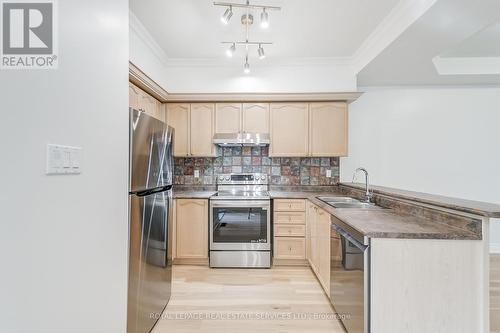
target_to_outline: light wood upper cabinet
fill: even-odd
[[[310,135],[309,156],[319,156],[323,157],[334,156],[347,156],[347,141],[348,121],[347,104],[343,102],[328,102],[324,103],[310,103],[310,126],[309,131]]]
[[[244,103],[242,110],[242,117],[243,131],[249,133],[269,133],[269,103]]]
[[[129,82],[129,106],[135,109],[143,111],[147,114],[161,121],[165,121],[165,115],[163,110],[162,103],[152,96],[133,84]]]
[[[191,104],[190,127],[190,152],[192,156],[210,156],[215,154],[215,145],[212,143],[214,131],[214,114],[215,108],[214,104],[204,103]]]
[[[204,199],[176,199],[176,258],[202,258],[200,259],[208,258],[208,200]]]
[[[309,107],[308,103],[272,103],[270,111],[270,131],[271,137],[270,156],[283,156],[287,157],[304,156],[308,156],[308,148],[309,128],[308,124],[309,114]]]
[[[140,109],[139,100],[141,93],[141,89],[140,89],[131,83],[129,83],[129,107],[138,110]]]
[[[215,133],[236,133],[240,131],[242,127],[241,110],[242,112],[242,104],[236,103],[216,103],[215,128]]]
[[[190,152],[189,148],[190,144],[189,131],[190,133],[190,104],[167,104],[167,124],[174,128],[174,156],[189,156]]]

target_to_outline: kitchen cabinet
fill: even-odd
[[[287,157],[308,156],[309,126],[309,108],[308,103],[272,103],[270,109],[270,133],[271,137],[270,152],[270,156],[274,156],[278,157],[282,156]]]
[[[176,227],[175,229],[176,259],[208,259],[208,200],[204,199],[176,199]]]
[[[242,128],[243,132],[252,133],[270,133],[269,122],[269,103],[244,103],[242,109]]]
[[[214,131],[214,104],[200,103],[196,103],[191,105],[190,124],[190,152],[192,156],[212,156],[215,152],[215,145],[212,143]]]
[[[165,116],[164,109],[162,103],[155,98],[144,91],[135,85],[129,82],[129,107],[139,110],[143,111],[147,114],[161,121],[165,121]]]
[[[207,157],[215,155],[215,147],[212,142],[213,138],[215,117],[214,113],[215,107],[213,103],[168,103],[166,109],[166,114],[167,124],[171,126],[175,129],[174,140],[174,156],[179,157]]]
[[[215,133],[236,133],[240,132],[255,133],[269,133],[269,103],[216,103],[215,120]]]
[[[305,209],[305,200],[301,199],[274,199],[274,206],[274,264],[304,264],[306,257],[305,251],[306,241],[305,234],[306,230]]]
[[[335,156],[347,156],[347,147],[348,121],[347,104],[344,102],[327,102],[323,103],[310,103],[309,106],[309,156],[318,156],[322,157]]]
[[[241,120],[242,121],[241,115],[242,109],[242,103],[216,103],[215,124],[215,133],[239,133],[242,126]]]
[[[174,156],[190,156],[190,118],[190,104],[182,104],[167,104],[167,124],[175,129],[174,136]]]
[[[306,239],[306,256],[312,269],[316,275],[327,295],[331,294],[330,293],[330,214],[312,203],[308,203],[307,210]]]

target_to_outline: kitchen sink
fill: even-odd
[[[357,201],[359,202],[341,202],[333,203],[335,202],[327,203],[331,206],[335,208],[341,208],[362,209],[382,209],[382,208],[371,203],[361,202]]]
[[[382,207],[377,206],[374,204],[360,201],[356,199],[349,197],[325,197],[321,196],[316,198],[320,200],[335,208],[339,208],[362,209],[382,209]]]
[[[318,199],[330,204],[331,203],[355,203],[360,202],[359,200],[349,197],[333,197],[335,196],[328,197],[320,196],[322,197],[317,197]]]

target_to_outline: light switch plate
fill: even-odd
[[[194,170],[194,176],[195,178],[199,178],[200,177],[200,173],[199,170]]]
[[[327,178],[331,178],[332,176],[332,171],[329,169],[327,169],[326,172],[326,176]]]
[[[46,171],[46,175],[52,175],[81,174],[81,160],[82,148],[78,147],[74,147],[52,144],[47,144]]]

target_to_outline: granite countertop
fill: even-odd
[[[454,210],[480,216],[492,218],[500,218],[500,205],[498,204],[475,201],[443,196],[439,195],[435,195],[418,192],[403,190],[380,186],[370,186],[370,189],[376,194],[386,195],[398,198],[417,202]],[[340,183],[341,186],[349,187],[359,189],[364,189],[366,185],[357,183]]]
[[[336,192],[302,192],[270,191],[271,198],[276,199],[307,199],[312,202],[365,236],[373,238],[396,238],[419,239],[450,239],[477,240],[481,239],[481,235],[467,230],[437,222],[429,219],[412,215],[401,213],[391,209],[376,209],[372,210],[360,209],[348,209],[334,208],[316,198],[319,196],[344,196]]]

